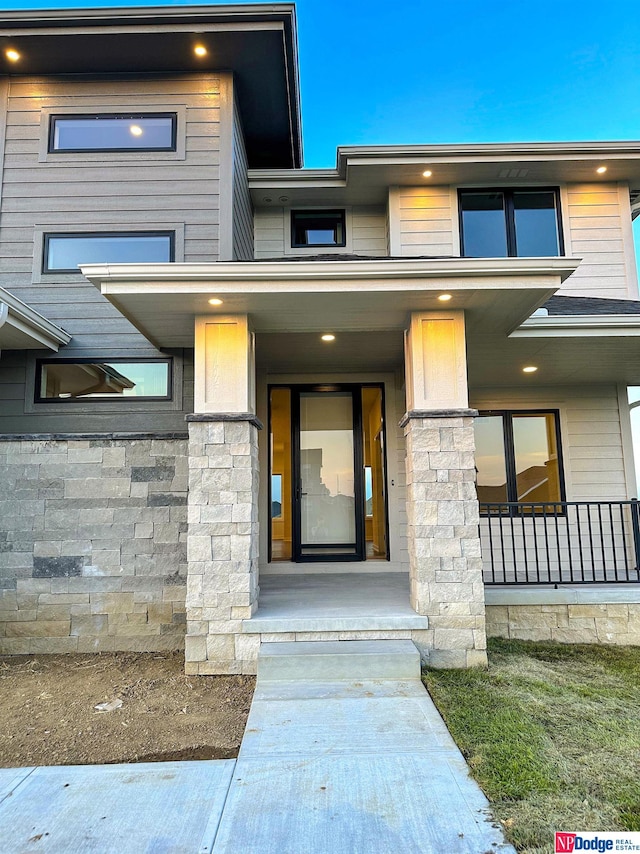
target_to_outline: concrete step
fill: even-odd
[[[260,683],[280,681],[312,681],[321,682],[377,680],[420,680],[420,659],[417,647],[409,640],[375,640],[371,641],[332,641],[265,643],[261,644],[258,659],[258,679]]]

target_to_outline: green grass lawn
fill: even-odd
[[[640,648],[584,645],[571,646],[541,642],[494,640],[489,641],[489,670],[424,670],[423,680],[476,778],[487,796],[510,841],[525,854],[540,854],[553,851],[554,830],[640,831]]]

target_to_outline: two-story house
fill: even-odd
[[[260,641],[411,638],[434,667],[483,665],[489,635],[640,644],[639,527],[627,387],[640,381],[640,305],[631,224],[640,191],[639,142],[340,147],[335,169],[302,169],[295,10],[291,4],[9,12],[0,23],[0,506],[0,649],[5,653],[175,649],[185,644],[188,673],[253,673]]]

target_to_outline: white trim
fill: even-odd
[[[486,606],[505,605],[583,604],[613,604],[640,603],[640,584],[607,584],[586,586],[563,586],[556,589],[550,586],[520,587],[501,587],[485,586],[485,602]]]
[[[638,299],[639,293],[638,277],[630,200],[630,191],[629,184],[625,182],[618,182],[618,193],[621,216],[621,225],[623,236],[623,247],[625,262],[625,269],[628,297],[632,299]]]
[[[623,455],[623,461],[627,493],[628,498],[637,498],[637,487],[635,469],[635,461],[632,429],[630,413],[631,411],[628,399],[628,394],[626,385],[618,384],[617,389],[619,415]]]
[[[0,287],[0,341],[2,337],[2,331],[5,326],[16,330],[31,339],[33,348],[48,348],[57,352],[60,346],[68,344],[71,339],[70,335],[4,289]]]
[[[152,282],[173,282],[272,281],[354,279],[418,279],[464,277],[532,276],[537,278],[540,286],[550,286],[540,278],[553,275],[563,281],[577,269],[581,259],[565,258],[510,258],[495,259],[462,258],[440,259],[378,259],[374,261],[328,261],[294,262],[270,261],[194,264],[101,264],[81,265],[82,274],[98,288],[101,284],[107,289],[109,283],[144,282],[148,285]]]
[[[397,257],[402,256],[402,246],[400,212],[400,188],[397,186],[390,186],[388,193],[388,218],[389,240],[389,255]]]
[[[640,335],[640,315],[573,315],[569,316],[540,316],[530,317],[508,336],[514,338],[599,337],[635,337]]]

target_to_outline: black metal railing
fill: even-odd
[[[577,584],[640,581],[640,504],[636,499],[629,501],[598,502],[494,503],[480,503],[480,531],[485,584]]]

